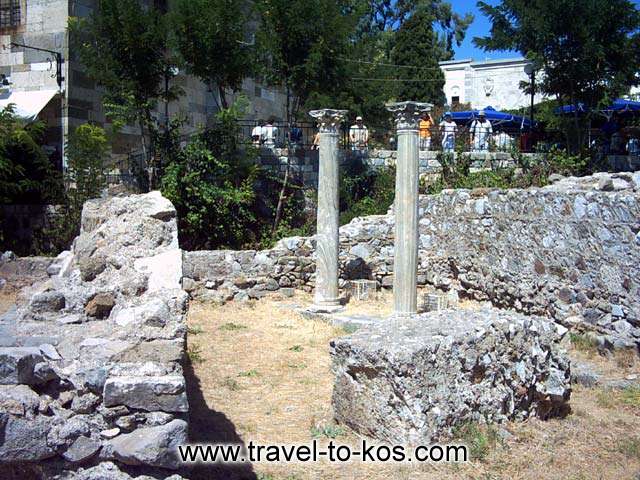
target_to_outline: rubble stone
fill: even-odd
[[[408,319],[394,318],[362,327],[355,334],[331,342],[332,367],[335,375],[333,405],[336,419],[364,435],[384,441],[428,444],[448,437],[455,426],[468,422],[523,420],[533,415],[543,418],[565,413],[571,390],[569,361],[559,346],[560,337],[553,322],[545,319],[492,309],[478,311],[446,310],[421,315]]]

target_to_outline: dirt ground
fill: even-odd
[[[226,442],[285,443],[309,444],[316,437],[326,444],[334,436],[337,443],[358,445],[359,439],[356,434],[333,423],[331,406],[332,378],[330,370],[329,340],[348,333],[323,322],[305,319],[295,312],[294,305],[309,305],[311,297],[299,295],[293,298],[273,298],[241,305],[234,302],[221,307],[193,302],[189,315],[189,356],[191,360],[188,374],[194,440],[204,443]],[[237,469],[222,466],[193,473],[196,478],[279,480],[334,479],[515,479],[553,479],[572,480],[597,479],[636,480],[640,474],[640,391],[614,391],[575,387],[571,401],[572,412],[568,417],[544,422],[534,419],[518,424],[507,424],[500,434],[494,429],[481,428],[467,432],[464,441],[471,446],[472,462],[465,464],[398,465],[350,463],[346,464],[256,464]],[[353,303],[348,306],[348,313],[386,314],[390,311],[390,296],[382,296],[378,301]],[[594,359],[603,371],[616,372],[622,376],[640,372],[638,361]]]
[[[16,296],[17,296],[15,292],[8,292],[0,291],[0,315],[6,312],[10,307],[14,305],[16,300]]]

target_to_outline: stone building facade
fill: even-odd
[[[445,76],[445,84],[444,88],[447,105],[470,103],[473,109],[482,109],[490,105],[497,110],[505,110],[521,108],[530,105],[530,96],[520,89],[520,81],[529,82],[529,76],[525,71],[528,60],[521,58],[517,58],[481,61],[475,61],[471,59],[456,60],[441,62],[440,66]],[[545,98],[537,94],[534,102],[539,103]]]
[[[15,98],[19,109],[22,102],[28,103],[31,110],[37,110],[39,117],[47,122],[48,127],[47,142],[59,157],[63,156],[63,139],[81,123],[90,122],[102,125],[107,123],[101,101],[102,93],[95,83],[87,76],[69,39],[67,28],[70,17],[87,17],[96,5],[95,0],[0,0],[0,73],[12,83],[0,89],[0,107]],[[183,113],[187,118],[186,134],[194,131],[217,111],[217,89],[209,90],[199,79],[180,73],[171,81],[181,86],[185,94],[178,102],[173,102],[169,107],[170,114]],[[272,116],[282,120],[284,116],[285,95],[277,89],[264,86],[248,78],[243,85],[242,92],[252,101],[248,117],[254,119]],[[113,154],[125,154],[140,147],[138,128],[126,127],[114,142]],[[16,43],[58,52],[63,55],[62,76],[64,80],[61,86],[57,85],[55,57],[50,53],[11,45]],[[164,105],[158,105],[158,120],[162,120],[164,113]],[[32,92],[41,92],[37,99]]]

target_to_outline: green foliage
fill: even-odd
[[[85,202],[89,199],[99,197],[106,185],[104,174],[105,163],[108,157],[109,142],[106,133],[102,127],[89,124],[83,124],[70,134],[66,148],[68,163],[64,179],[67,186],[65,200],[62,210],[49,227],[38,235],[36,249],[40,253],[56,253],[65,249],[70,245],[74,237],[79,234],[82,209]]]
[[[625,388],[622,392],[622,402],[627,405],[638,408],[640,408],[640,387],[636,386],[630,386],[632,387]]]
[[[473,17],[469,15],[462,16],[453,12],[450,2],[440,0],[378,1],[356,0],[347,11],[357,20],[349,35],[349,48],[339,58],[338,70],[343,78],[337,90],[311,93],[307,102],[307,108],[318,108],[335,105],[349,110],[352,115],[363,115],[368,127],[376,126],[383,130],[391,129],[390,117],[384,106],[386,102],[397,100],[423,100],[438,103],[445,102],[440,87],[444,82],[438,62],[453,58],[453,44],[460,44]]]
[[[551,174],[558,174],[566,176],[581,176],[589,173],[587,159],[580,155],[572,155],[563,150],[553,148],[548,152],[539,154],[534,160],[515,149],[511,151],[512,160],[516,166],[506,168],[491,166],[491,168],[473,172],[470,170],[471,164],[471,155],[460,152],[439,152],[437,158],[442,167],[442,173],[434,178],[422,182],[421,189],[428,194],[436,194],[445,189],[470,189],[483,188],[500,189],[538,187],[548,185]]]
[[[240,324],[236,324],[232,322],[227,322],[220,327],[220,330],[227,331],[233,331],[242,330],[248,328],[245,326]]]
[[[172,13],[175,41],[178,50],[189,71],[208,85],[217,85],[223,108],[228,106],[225,89],[236,91],[240,89],[243,79],[254,73],[255,57],[254,47],[246,40],[249,36],[250,20],[254,17],[253,2],[242,2],[235,0],[178,0]]]
[[[544,75],[536,81],[538,89],[561,102],[576,105],[581,102],[589,108],[601,106],[622,95],[628,93],[629,87],[640,82],[637,73],[640,69],[640,11],[630,0],[540,0],[533,2],[526,0],[503,0],[496,6],[480,1],[479,8],[493,22],[490,35],[474,39],[475,44],[487,50],[516,50],[530,59],[539,68],[544,69]],[[573,131],[567,131],[573,151],[577,151],[582,145],[582,133],[588,121],[589,113],[580,119],[577,114],[572,117]]]
[[[597,352],[598,347],[598,343],[593,337],[583,334],[572,332],[571,331],[570,336],[571,345],[577,350],[587,353],[593,353]]]
[[[188,249],[226,247],[239,247],[246,243],[247,229],[257,224],[258,220],[252,207],[256,201],[254,186],[259,172],[254,160],[256,154],[250,145],[242,143],[235,120],[239,114],[235,106],[228,110],[223,110],[218,116],[216,125],[209,130],[195,137],[173,160],[167,167],[162,182],[162,193],[175,204],[178,214],[182,245]]]
[[[304,348],[300,345],[295,345],[291,347],[290,346],[289,350],[297,353],[302,352]]]
[[[354,218],[362,216],[386,214],[394,200],[395,190],[395,167],[387,167],[376,170],[369,169],[360,159],[352,159],[340,173],[340,224],[343,225],[350,222]]]
[[[488,455],[500,442],[497,430],[494,426],[480,425],[476,423],[468,422],[454,428],[453,433],[454,438],[458,439],[464,442],[469,449],[470,459],[473,461],[478,460],[483,461]]]
[[[168,87],[166,82],[172,75],[177,60],[169,47],[170,33],[168,14],[158,7],[148,8],[137,0],[99,0],[94,11],[88,18],[71,20],[69,26],[71,43],[78,46],[80,58],[89,76],[105,89],[104,103],[108,115],[112,117],[117,125],[136,123],[140,129],[143,150],[150,168],[150,187],[154,188],[156,184],[156,171],[162,168],[157,163],[158,156],[153,154],[158,136],[157,125],[151,114],[159,99],[172,101],[183,92],[177,87]]]
[[[66,149],[68,160],[68,167],[65,179],[68,185],[67,194],[73,208],[80,210],[86,200],[98,197],[107,184],[104,175],[105,163],[108,157],[109,142],[103,127],[89,124],[82,124],[70,135]]]
[[[331,92],[335,93],[344,79],[344,71],[339,56],[345,54],[348,48],[348,38],[355,25],[355,18],[352,14],[351,2],[346,0],[308,0],[292,2],[288,0],[261,0],[255,3],[261,15],[261,26],[257,36],[262,57],[260,63],[263,67],[263,76],[272,83],[284,86],[291,99],[287,106],[287,119],[296,117],[300,109],[311,95],[320,96]]]
[[[187,349],[187,354],[190,361],[195,364],[200,364],[204,362],[204,358],[202,356],[202,348],[197,345],[190,344]]]
[[[243,113],[247,102],[241,99],[229,108],[219,112],[213,125],[194,137],[185,148],[176,152],[166,169],[162,181],[162,193],[175,204],[178,214],[181,244],[185,249],[246,248],[255,247],[273,240],[272,224],[281,180],[265,171],[256,164],[257,151],[241,133],[237,121]],[[284,220],[276,234],[284,234],[300,226],[303,219],[301,191],[297,185],[291,184],[285,191],[287,201]]]
[[[316,425],[311,428],[311,436],[316,439],[324,437],[326,438],[335,439],[340,436],[346,435],[345,429],[340,426],[331,424],[326,424],[324,425]]]
[[[400,65],[419,66],[419,68],[401,69],[401,76],[406,77],[424,79],[420,82],[400,82],[395,93],[398,100],[413,100],[441,104],[445,103],[443,88],[445,83],[444,74],[439,66],[439,61],[443,60],[449,56],[447,50],[440,45],[438,36],[434,29],[434,19],[428,10],[420,9],[410,16],[396,32],[391,57],[392,63]]]
[[[0,203],[5,204],[43,204],[59,202],[63,191],[61,177],[43,150],[42,145],[45,127],[42,122],[26,123],[15,115],[13,107],[9,106],[0,111]]]

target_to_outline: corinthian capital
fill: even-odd
[[[386,104],[386,109],[394,114],[396,125],[398,130],[405,130],[418,129],[418,125],[421,115],[425,112],[431,111],[433,105],[429,103],[424,103],[412,101],[403,101],[405,102],[390,103]]]
[[[320,110],[314,110],[309,112],[309,115],[315,118],[320,124],[320,128],[319,126],[320,133],[333,133],[337,134],[339,131],[339,126],[346,116],[349,110],[322,109]]]

